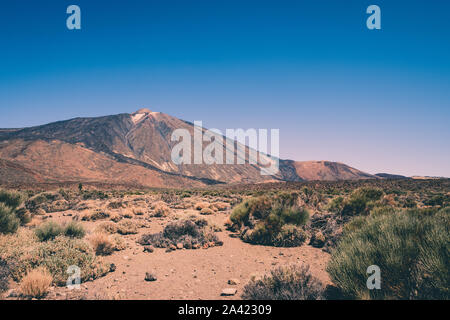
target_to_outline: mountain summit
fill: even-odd
[[[95,182],[152,187],[176,187],[199,186],[218,183],[254,183],[274,181],[331,180],[378,178],[342,164],[327,161],[311,162],[297,162],[289,160],[280,160],[280,170],[276,175],[268,176],[261,175],[259,164],[174,164],[171,158],[171,151],[176,142],[170,140],[174,129],[186,129],[192,136],[194,132],[193,124],[160,112],[156,112],[143,108],[131,114],[127,113],[93,118],[77,118],[33,127],[18,129],[0,129],[0,184],[10,183]],[[247,154],[250,148],[244,147]]]

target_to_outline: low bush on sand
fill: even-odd
[[[205,246],[221,245],[221,241],[219,241],[213,230],[204,219],[188,219],[169,223],[162,232],[154,234],[147,234],[142,236],[139,243],[143,245],[151,245],[162,248],[166,248],[180,244],[187,249],[193,249]]]
[[[450,290],[448,285],[450,281],[450,222],[449,209],[443,209],[435,213],[424,210],[413,210],[391,214],[373,215],[366,217],[360,217],[360,221],[351,229],[347,228],[337,247],[333,252],[327,270],[334,284],[348,297],[358,299],[450,299]],[[367,268],[372,265],[379,266],[381,273],[381,290],[368,290],[366,283],[368,277]]]
[[[161,201],[156,201],[152,206],[152,210],[153,208],[154,212],[153,216],[156,217],[163,217],[167,216],[170,212],[170,209],[165,202]]]
[[[4,203],[0,203],[0,233],[4,234],[8,234],[15,233],[17,230],[20,224],[20,220],[16,215],[14,209],[11,208],[7,206]]]
[[[7,289],[8,291],[9,286],[10,270],[7,262],[4,260],[0,258],[0,293],[5,292]]]
[[[365,215],[369,214],[370,210],[375,206],[375,202],[381,199],[383,192],[381,189],[364,187],[353,191],[349,198],[345,199],[342,204],[342,209],[338,213],[344,216],[350,216]]]
[[[31,298],[43,298],[47,294],[50,287],[52,283],[53,279],[50,273],[44,268],[40,267],[29,272],[27,274],[22,280],[20,284],[20,292],[23,296]]]
[[[63,232],[66,237],[78,238],[82,238],[85,236],[86,232],[81,224],[74,221],[73,221],[65,225]]]
[[[246,242],[257,244],[280,246],[286,247],[299,246],[305,242],[307,235],[302,227],[305,225],[309,218],[309,212],[304,208],[298,206],[298,194],[294,193],[281,193],[270,198],[266,196],[249,199],[235,207],[230,217],[235,229],[240,230],[241,239]]]
[[[0,235],[0,259],[7,261],[10,268],[10,275],[15,281],[19,281],[31,270],[40,267],[45,267],[51,274],[56,285],[65,285],[68,276],[66,272],[69,266],[76,265],[81,269],[81,280],[84,281],[92,280],[104,275],[109,271],[109,265],[96,258],[95,253],[89,244],[81,239],[71,238],[60,235],[51,240],[40,242],[35,233],[22,227],[16,234],[6,235]]]
[[[31,217],[24,208],[17,209],[21,206],[25,199],[25,195],[21,193],[13,191],[0,190],[0,234],[6,234],[15,233],[21,223],[24,224],[30,221]]]
[[[138,229],[139,225],[135,222],[130,220],[123,220],[117,223],[117,232],[122,235],[134,234],[138,233]]]
[[[321,282],[316,278],[312,276],[309,270],[309,266],[290,265],[292,266],[285,266],[274,269],[267,275],[258,279],[253,279],[244,287],[242,297],[243,299],[254,300],[323,300],[324,288]]]
[[[55,222],[51,221],[44,223],[35,229],[35,233],[39,240],[41,241],[45,241],[52,240],[63,233],[64,230],[63,230],[62,226]]]
[[[97,256],[98,255],[104,256],[112,254],[115,250],[115,244],[114,242],[110,236],[104,233],[94,233],[89,237],[89,241],[91,244]]]

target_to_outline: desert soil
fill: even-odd
[[[252,276],[261,276],[278,266],[293,264],[308,264],[312,274],[321,280],[325,285],[330,283],[325,267],[329,259],[329,254],[317,248],[307,245],[291,248],[281,248],[248,244],[244,242],[225,229],[224,222],[229,216],[230,210],[217,212],[212,215],[204,216],[211,225],[216,225],[223,230],[216,233],[224,245],[205,249],[181,249],[169,252],[162,248],[157,248],[151,253],[143,251],[143,246],[136,242],[143,234],[161,232],[166,224],[176,219],[182,219],[191,215],[199,215],[199,211],[192,209],[173,209],[169,216],[162,218],[139,216],[134,216],[132,220],[145,221],[145,227],[139,229],[139,234],[120,236],[127,242],[127,248],[102,258],[106,263],[113,263],[117,269],[98,279],[81,284],[81,289],[70,290],[64,287],[53,287],[45,299],[158,299],[162,300],[173,299],[241,299],[243,288]],[[47,219],[62,223],[71,221],[79,212],[74,210],[48,214]],[[93,221],[80,221],[87,231],[88,235],[93,232],[97,224],[107,220]],[[233,296],[220,296],[224,288],[235,288],[238,292]],[[145,281],[146,272],[150,272],[156,276],[157,281]],[[237,279],[237,285],[227,284],[230,279]]]

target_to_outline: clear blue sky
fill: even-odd
[[[354,0],[262,1],[209,0],[109,1],[80,0],[62,1],[1,1],[0,9],[0,127],[23,127],[81,116],[95,116],[128,112],[144,107],[170,114],[189,121],[202,120],[205,126],[219,128],[280,128],[281,157],[299,160],[329,160],[342,162],[371,173],[386,172],[410,175],[429,175],[450,176],[450,1],[358,1]],[[71,4],[80,5],[82,13],[82,31],[69,31],[66,27],[66,7]],[[371,3],[381,6],[382,30],[371,31],[366,28],[366,9]]]

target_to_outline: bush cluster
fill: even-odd
[[[213,230],[204,219],[187,219],[170,223],[166,226],[162,232],[154,234],[147,234],[142,236],[139,243],[143,245],[154,245],[155,247],[166,248],[171,246],[175,246],[180,243],[182,244],[184,248],[189,249],[197,248],[212,243],[219,246],[221,243],[215,234]]]
[[[327,268],[332,280],[345,295],[352,298],[363,299],[450,299],[450,256],[450,209],[446,208],[439,211],[434,211],[413,209],[406,212],[401,211],[391,214],[371,215],[367,217],[359,217],[358,222],[353,222],[353,227],[347,229],[332,256]],[[380,267],[382,284],[380,290],[368,290],[366,285],[367,277],[366,271],[370,265],[376,265]]]
[[[271,271],[269,275],[265,275],[262,279],[253,279],[244,287],[242,297],[243,299],[254,300],[322,300],[324,297],[324,288],[320,280],[312,276],[309,270],[309,266],[300,265],[292,265],[290,266],[279,267]]]
[[[18,214],[18,209],[23,202],[25,198],[25,196],[19,192],[0,190],[0,233],[5,234],[15,233],[21,223],[26,223],[29,221],[29,217],[22,213],[21,210]]]
[[[230,218],[236,229],[240,230],[242,240],[249,243],[287,247],[299,246],[306,240],[307,236],[302,227],[309,220],[309,213],[305,208],[298,206],[298,194],[294,193],[281,193],[272,197],[264,196],[253,198],[246,200],[234,208]]]
[[[50,221],[41,225],[34,230],[35,234],[40,241],[46,241],[55,239],[57,236],[62,235],[69,237],[76,238],[83,238],[86,233],[84,229],[81,224],[74,222],[73,221],[64,226],[52,221]]]

